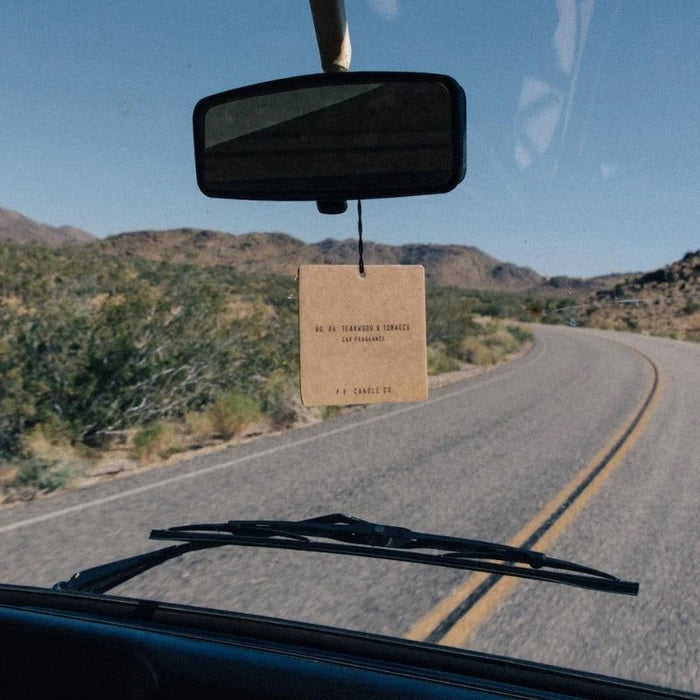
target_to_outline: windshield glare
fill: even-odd
[[[700,434],[700,259],[698,185],[700,181],[700,4],[574,0],[519,2],[346,0],[354,71],[421,71],[451,75],[467,94],[467,172],[464,181],[447,194],[369,200],[333,217],[320,214],[314,202],[259,202],[207,198],[196,187],[191,112],[201,97],[260,82],[321,71],[311,15],[307,3],[260,2],[59,4],[43,1],[0,7],[0,153],[0,553],[4,582],[48,587],[80,570],[162,546],[147,539],[152,528],[233,520],[295,520],[338,512],[379,523],[533,549],[641,584],[638,597],[623,596],[537,581],[402,562],[265,548],[226,547],[189,553],[124,584],[110,593],[284,618],[423,641],[699,692],[700,566],[697,553]],[[390,361],[411,381],[427,369],[427,400],[386,403],[391,387],[369,380],[332,388],[351,392],[347,405],[305,406],[299,388],[299,266],[361,264],[369,277],[381,265],[422,265],[425,282],[425,356],[418,368],[399,349]],[[367,319],[361,303],[338,321],[337,338],[361,350],[409,332],[404,318]],[[315,298],[316,304],[345,297],[337,288]]]

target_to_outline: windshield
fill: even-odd
[[[467,175],[451,193],[362,202],[365,265],[423,265],[425,274],[428,400],[309,408],[299,398],[298,266],[358,263],[358,210],[353,201],[344,215],[321,216],[313,202],[261,202],[208,199],[196,188],[191,110],[203,96],[258,82],[320,71],[318,48],[307,3],[239,1],[201,3],[5,3],[0,9],[0,549],[3,582],[50,586],[73,572],[161,546],[146,539],[152,528],[233,520],[301,520],[334,512],[415,530],[526,547],[640,582],[639,596],[625,597],[531,580],[316,552],[229,547],[191,552],[115,589],[113,593],[305,621],[464,648],[700,692],[699,508],[700,400],[700,139],[700,4],[571,0],[516,2],[347,0],[354,70],[426,71],[454,76],[467,94]],[[352,337],[375,337],[360,319],[347,326]]]

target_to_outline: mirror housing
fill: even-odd
[[[466,168],[466,96],[457,82],[448,76],[422,73],[358,72],[307,75],[253,85],[206,97],[197,103],[193,117],[197,182],[202,192],[211,197],[264,200],[303,200],[329,202],[449,192],[463,179]]]

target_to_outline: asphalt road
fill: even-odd
[[[592,464],[650,393],[656,365],[661,382],[643,419],[611,463],[609,475],[571,521],[550,535],[545,552],[604,569],[642,585],[637,599],[550,584],[519,581],[505,593],[484,602],[486,612],[472,622],[467,611],[456,645],[700,692],[700,570],[697,535],[700,530],[700,346],[639,336],[540,326],[533,349],[522,358],[493,372],[435,391],[426,403],[371,407],[306,428],[184,463],[0,511],[0,557],[5,581],[44,586],[66,578],[76,570],[159,546],[146,540],[149,529],[184,523],[254,518],[302,518],[335,512],[423,530],[504,542],[520,533],[579,472]],[[188,555],[118,589],[115,593],[192,603],[403,636],[469,578],[467,573],[421,566],[307,553],[224,548]]]

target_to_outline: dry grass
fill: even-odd
[[[495,355],[491,348],[484,342],[477,338],[465,338],[460,344],[460,348],[463,360],[468,363],[481,367],[487,366],[495,363]]]

